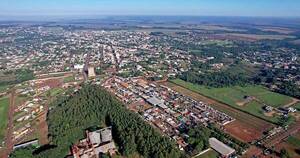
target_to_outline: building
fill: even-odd
[[[20,148],[23,148],[29,146],[38,146],[39,144],[37,139],[30,141],[24,143],[18,144],[13,147],[13,150]]]
[[[220,141],[215,138],[209,138],[209,143],[211,148],[212,148],[216,151],[222,156],[220,157],[227,158],[228,158],[232,156],[235,152],[235,150],[225,144],[224,143]]]
[[[84,66],[83,64],[76,64],[75,66],[74,64],[74,69],[79,70],[79,71],[83,70]]]
[[[88,70],[88,77],[95,77],[96,76],[95,72],[94,67],[89,67]]]
[[[148,99],[147,98],[147,102],[154,106],[157,106],[163,109],[166,109],[167,107],[164,103],[164,101],[159,99],[156,97],[152,97]]]
[[[111,127],[109,127],[98,130],[92,132],[86,131],[86,134],[87,138],[80,140],[77,144],[72,146],[72,153],[74,157],[75,158],[100,158],[98,157],[102,154],[109,153],[110,155],[114,155],[116,151],[116,147],[114,142],[113,141],[112,136],[112,132]]]

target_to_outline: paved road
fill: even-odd
[[[88,52],[86,59],[85,60],[85,64],[83,70],[84,81],[88,81],[88,71],[90,58],[90,54]]]

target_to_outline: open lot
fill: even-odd
[[[176,84],[186,88],[190,90],[203,95],[221,102],[231,106],[237,109],[239,109],[245,112],[277,124],[279,118],[276,114],[272,115],[266,115],[261,107],[267,105],[271,106],[275,108],[283,106],[293,102],[293,98],[287,96],[272,92],[261,86],[252,86],[254,85],[242,87],[239,86],[223,88],[208,88],[204,86],[194,84],[186,82],[182,80],[177,79],[171,81]]]
[[[9,100],[9,98],[7,97],[2,97],[4,98],[0,98],[0,143],[2,142],[5,136],[5,130],[7,125],[8,117]]]
[[[225,126],[226,131],[233,136],[238,139],[245,142],[249,142],[255,140],[261,136],[263,132],[273,127],[273,124],[248,114],[242,111],[236,109],[223,103],[200,94],[183,87],[170,82],[165,82],[163,84],[180,93],[190,97],[198,101],[202,101],[207,103],[215,109],[223,112],[231,116],[236,119],[233,123],[233,125],[229,124]],[[254,133],[251,138],[249,137],[245,137],[250,133]],[[226,126],[230,126],[227,129]]]
[[[262,133],[257,130],[254,129],[250,127],[245,126],[238,121],[235,121],[228,124],[224,126],[225,132],[226,132],[234,136],[238,139],[244,142],[250,142],[254,140],[259,139],[262,135]]]

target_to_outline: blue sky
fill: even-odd
[[[55,16],[86,15],[191,15],[214,16],[273,16],[277,17],[294,16],[300,16],[300,0],[0,0],[0,16],[18,16],[20,15],[25,16],[34,15],[43,16],[48,15]]]

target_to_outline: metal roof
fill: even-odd
[[[227,156],[235,152],[236,151],[232,148],[228,146],[222,142],[220,141],[215,138],[209,138],[209,143],[211,147],[212,148],[222,155],[225,156]]]
[[[153,105],[158,106],[164,109],[168,107],[165,105],[164,106],[164,101],[159,99],[156,97],[152,97],[148,99],[147,98],[147,102],[148,102]]]

